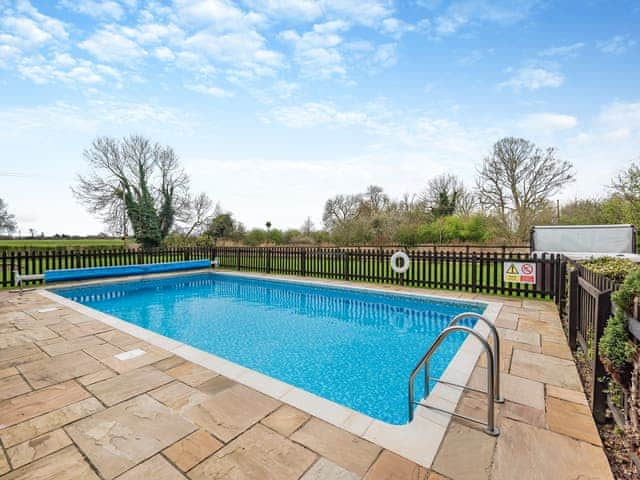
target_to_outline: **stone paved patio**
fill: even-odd
[[[48,299],[33,291],[20,295],[0,291],[0,478],[5,479],[196,479],[410,479],[608,479],[612,477],[554,306],[544,302],[486,297],[504,304],[497,320],[502,340],[502,384],[506,402],[498,410],[499,438],[486,436],[477,425],[459,420],[452,420],[430,470],[281,402]],[[458,412],[481,418],[486,415],[483,395],[467,391],[457,405]],[[483,387],[485,364],[480,359],[468,384]],[[118,360],[114,355],[140,347],[146,354],[127,360]],[[437,295],[481,299],[485,297],[438,290]]]

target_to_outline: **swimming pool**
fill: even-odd
[[[407,422],[406,391],[408,377],[412,369],[439,333],[455,315],[464,312],[482,313],[486,305],[481,303],[453,301],[417,296],[215,273],[200,273],[160,278],[52,289],[56,294],[282,381],[387,423],[399,425]],[[453,334],[447,338],[431,361],[431,373],[434,378],[440,377],[464,340],[464,334]],[[423,392],[422,376],[418,376],[416,392]],[[475,320],[466,319],[461,324],[473,327]]]

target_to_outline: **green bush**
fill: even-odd
[[[635,346],[630,342],[625,313],[619,309],[614,316],[609,319],[599,343],[600,355],[616,368],[624,367],[632,361],[635,351]]]
[[[584,264],[589,270],[603,275],[617,282],[623,282],[629,273],[635,270],[638,270],[638,265],[630,260],[611,257],[603,257],[584,262]]]
[[[618,309],[624,312],[628,312],[632,305],[634,297],[640,296],[640,269],[635,268],[625,278],[623,283],[617,291],[613,293],[612,300]]]

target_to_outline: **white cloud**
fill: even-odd
[[[568,45],[548,48],[539,52],[539,56],[552,57],[572,57],[576,56],[581,49],[586,45],[582,42],[578,42]]]
[[[219,98],[225,98],[232,97],[233,93],[221,88],[210,85],[196,84],[194,85],[188,85],[185,87],[195,92]]]
[[[147,55],[147,52],[136,42],[127,37],[116,28],[112,26],[107,26],[91,35],[87,40],[79,43],[79,47],[86,50],[99,60],[107,62],[125,63],[137,60]]]
[[[561,86],[564,82],[564,78],[562,74],[548,70],[542,67],[530,66],[521,68],[515,71],[508,80],[500,84],[501,87],[510,87],[516,90],[529,90],[534,91],[543,88],[556,88]]]
[[[598,118],[599,126],[600,130],[605,137],[610,140],[619,140],[623,138],[631,139],[637,142],[640,141],[640,102],[632,103],[615,102],[606,106],[601,112]]]
[[[578,122],[576,117],[569,115],[545,112],[526,115],[518,122],[518,126],[528,131],[531,131],[536,133],[549,134],[559,131],[568,130],[576,127]]]
[[[636,41],[632,39],[629,35],[617,35],[605,41],[598,42],[597,47],[604,53],[618,55],[624,53],[636,44]]]
[[[121,19],[124,15],[125,11],[121,3],[113,0],[64,0],[61,4],[66,8],[78,13],[101,19],[106,18],[111,18],[117,20]]]
[[[233,2],[225,0],[175,0],[174,2],[178,16],[187,23],[212,29],[216,31],[223,32],[253,29],[255,26],[263,24],[266,20],[264,16],[255,12],[246,12],[236,6]]]

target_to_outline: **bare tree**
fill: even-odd
[[[331,229],[349,220],[357,218],[362,200],[362,195],[338,195],[326,201],[323,216],[323,222],[328,229]]]
[[[202,192],[189,200],[185,210],[188,214],[179,220],[186,225],[185,235],[189,236],[193,234],[201,234],[203,231],[213,218],[213,203],[206,193]]]
[[[12,233],[16,231],[17,225],[14,215],[9,213],[7,204],[0,197],[0,232]]]
[[[379,186],[375,185],[370,185],[362,197],[362,202],[372,213],[376,213],[381,211],[387,206],[389,202],[389,198],[384,192],[383,188]]]
[[[124,232],[127,222],[132,225],[136,238],[146,246],[156,246],[169,232],[189,201],[188,178],[181,168],[175,152],[169,147],[160,145],[140,136],[132,136],[119,140],[107,137],[98,137],[84,153],[84,157],[89,165],[90,171],[87,175],[79,175],[77,185],[71,188],[75,197],[92,213],[98,216],[113,229],[121,227]]]
[[[546,213],[552,196],[574,179],[573,168],[569,162],[559,160],[553,147],[543,150],[524,139],[507,137],[494,144],[491,154],[483,160],[477,171],[477,191],[480,204],[491,212],[495,214],[505,233],[509,238],[516,240],[525,240],[531,227],[542,213]]]
[[[311,234],[314,230],[314,224],[311,218],[312,217],[307,217],[302,225],[300,230],[302,234],[307,236]]]
[[[453,174],[443,174],[432,178],[427,181],[427,186],[422,196],[422,200],[436,217],[453,215],[457,210],[462,196],[466,195],[466,190],[461,179]]]
[[[618,195],[625,199],[625,200],[635,202],[640,200],[640,165],[637,163],[633,163],[627,168],[618,174],[613,180],[610,188],[613,190],[614,194]]]

